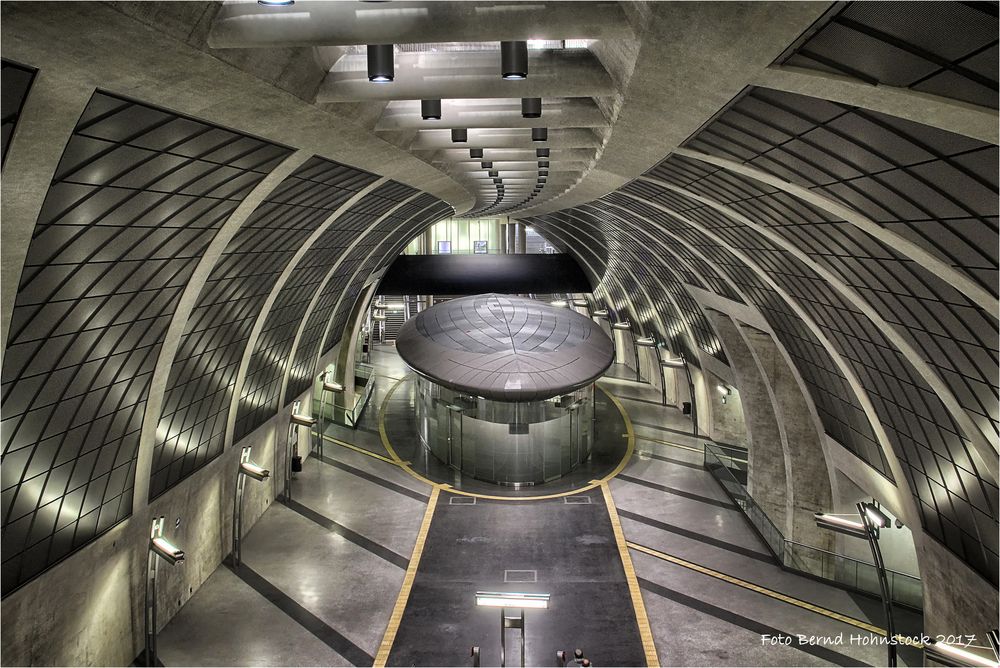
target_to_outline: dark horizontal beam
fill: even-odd
[[[592,287],[578,264],[569,254],[479,255],[400,255],[389,268],[378,289],[378,295],[468,295],[494,292],[508,294],[591,292]]]

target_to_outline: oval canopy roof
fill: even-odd
[[[486,398],[505,401],[525,401],[545,399],[583,387],[600,377],[614,360],[613,344],[596,322],[567,308],[555,307],[543,302],[517,297],[494,294],[484,294],[451,300],[431,307],[405,323],[397,336],[396,347],[403,360],[418,373],[446,387]]]

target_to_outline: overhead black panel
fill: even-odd
[[[0,63],[0,140],[2,148],[2,164],[5,164],[9,146],[17,125],[25,101],[37,71],[36,69],[22,65],[3,59]]]
[[[492,292],[507,294],[525,294],[545,292],[591,292],[591,287],[579,266],[573,258],[564,254],[518,254],[508,255],[401,255],[391,264],[378,289],[378,294],[395,295],[419,294],[440,295],[471,295]]]
[[[22,272],[3,363],[3,593],[9,592],[130,515],[138,441],[150,381],[163,338],[187,280],[216,232],[247,194],[288,153],[288,149],[170,112],[98,92],[91,98],[65,150],[37,222]]]
[[[778,61],[783,64],[856,77],[868,82],[908,88],[993,108],[998,107],[997,58],[998,15],[996,2],[909,2],[866,1],[849,3],[791,49]]]
[[[231,239],[204,286],[186,326],[169,375],[154,448],[149,498],[154,498],[221,453],[236,376],[253,327],[273,286],[299,247],[341,204],[378,178],[374,175],[348,166],[313,157],[285,179],[255,210]]]

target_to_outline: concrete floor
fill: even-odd
[[[390,620],[432,488],[396,465],[327,442],[323,459],[309,458],[293,483],[293,504],[274,503],[244,540],[242,568],[220,567],[159,635],[159,654],[165,665],[371,665]],[[661,665],[689,666],[800,665],[885,665],[884,648],[851,641],[851,635],[870,636],[858,628],[684,565],[692,563],[881,627],[884,623],[879,602],[785,571],[776,565],[759,538],[702,466],[687,416],[658,404],[659,392],[632,381],[607,378],[601,383],[622,400],[636,431],[636,452],[621,474],[609,483],[626,541],[674,559],[629,549]],[[483,665],[499,665],[497,611],[475,609],[472,599],[475,589],[519,587],[503,581],[504,569],[536,570],[537,583],[520,587],[553,593],[552,610],[528,612],[528,665],[551,664],[555,650],[582,646],[598,666],[642,664],[637,625],[600,489],[589,491],[590,505],[573,506],[560,499],[542,502],[476,501],[476,505],[452,505],[442,492],[430,524],[425,548],[389,659],[389,665],[470,665],[469,646],[481,645]],[[379,379],[358,431],[332,426],[327,433],[370,452],[386,456],[377,433],[379,407],[405,368],[389,346],[372,352]],[[831,639],[832,645],[762,643],[762,634],[813,635]],[[920,617],[900,610],[897,625],[901,634],[920,630]],[[920,665],[919,652],[903,651],[900,665]],[[516,633],[510,632],[507,649],[516,648]]]

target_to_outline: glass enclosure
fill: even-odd
[[[501,247],[500,232],[501,218],[484,218],[482,219],[446,219],[435,224],[427,231],[430,245],[428,251],[433,254],[443,253],[452,254],[499,254]],[[420,238],[416,237],[405,249],[405,254],[420,254]]]
[[[470,395],[446,388],[418,376],[416,410],[419,436],[423,444],[442,462],[476,479],[506,485],[532,485],[554,480],[573,470],[590,456],[594,438],[594,418],[593,385],[543,401],[523,402],[503,402]]]

